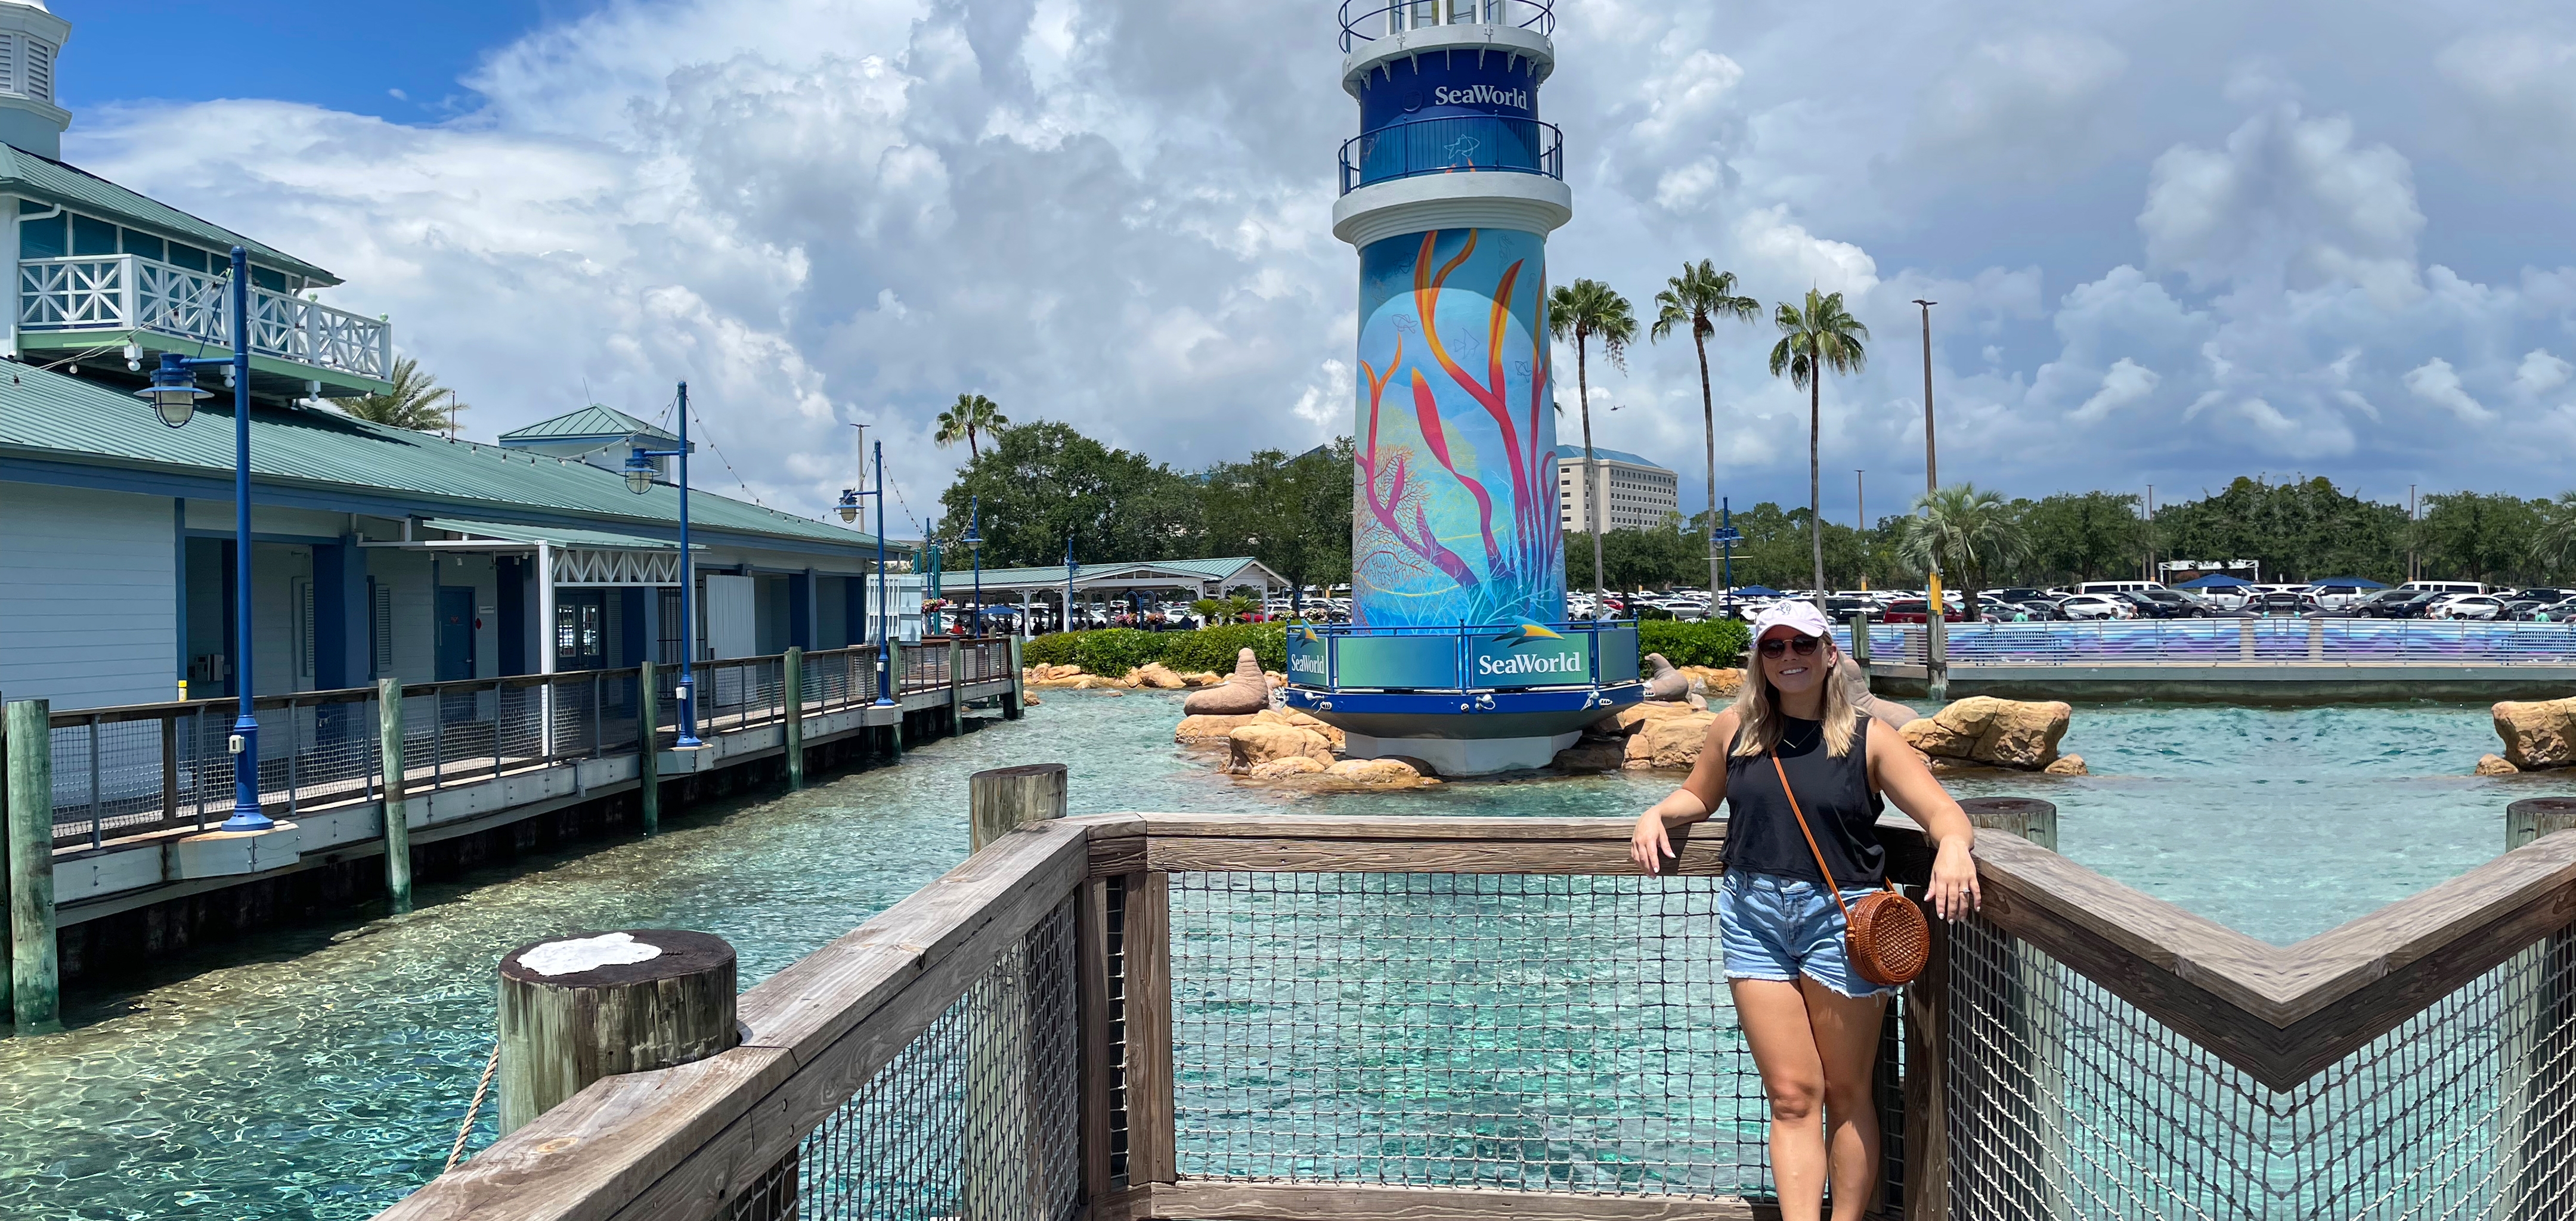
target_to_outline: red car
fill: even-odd
[[[1922,598],[1892,602],[1878,618],[1880,622],[1895,624],[1928,622],[1928,602]],[[1966,621],[1964,613],[1945,605],[1943,616],[1945,622],[1957,623]]]

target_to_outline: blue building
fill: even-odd
[[[0,256],[17,264],[0,383],[0,695],[71,709],[224,695],[233,692],[233,450],[230,394],[209,398],[189,427],[168,429],[134,393],[161,352],[210,355],[230,349],[227,253],[236,244],[250,252],[255,690],[264,694],[358,686],[385,675],[423,682],[678,660],[680,581],[697,582],[702,659],[864,643],[871,619],[865,591],[877,544],[858,530],[692,490],[692,556],[677,553],[677,490],[666,482],[632,495],[616,470],[630,445],[673,446],[664,429],[596,404],[514,432],[493,446],[365,423],[331,408],[330,401],[388,389],[394,350],[390,324],[311,299],[341,281],[323,268],[61,162],[58,143],[72,116],[54,103],[54,68],[71,26],[34,3],[0,3],[0,216]]]

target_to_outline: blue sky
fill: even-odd
[[[547,24],[579,18],[600,6],[578,0],[442,0],[438,3],[219,3],[212,0],[57,0],[53,10],[75,22],[75,60],[84,70],[64,80],[64,102],[75,110],[104,103],[150,100],[189,102],[231,97],[272,98],[408,123],[445,121],[471,111],[477,100],[459,85],[485,53]],[[191,72],[150,72],[147,48],[165,40],[184,44]],[[130,71],[114,72],[104,58],[113,52]]]
[[[397,339],[476,404],[467,429],[484,436],[596,399],[651,416],[685,375],[747,486],[776,503],[821,504],[848,481],[848,422],[874,425],[917,507],[964,454],[930,445],[931,417],[964,390],[1191,468],[1265,444],[1295,452],[1351,428],[1356,257],[1328,235],[1333,150],[1356,126],[1338,80],[1330,4],[1211,5],[1193,0],[720,0],[437,6],[62,3],[77,32],[61,67],[73,160],[310,257],[346,275],[341,305],[394,316]],[[1767,302],[1816,286],[1843,291],[1877,338],[1868,372],[1827,387],[1822,440],[1826,512],[1849,516],[1852,467],[1868,468],[1876,512],[1922,472],[1915,297],[1934,296],[1943,473],[2025,496],[2094,486],[2188,496],[2240,474],[2323,473],[2378,499],[2467,487],[2547,496],[2576,483],[2576,80],[2576,11],[2535,0],[1864,0],[1844,6],[1560,0],[1559,67],[1540,104],[1565,129],[1577,217],[1550,240],[1550,279],[1603,278],[1643,307],[1683,259],[1712,258]],[[1805,500],[1805,397],[1761,373],[1769,327],[1731,328],[1714,349],[1720,491],[1738,503]],[[1686,345],[1640,345],[1623,373],[1593,362],[1599,440],[1665,460],[1701,498],[1699,384]],[[258,57],[247,77],[200,71],[133,91],[120,51],[176,36],[213,64],[234,48]],[[1559,357],[1562,436],[1577,436],[1570,352]]]

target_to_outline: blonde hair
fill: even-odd
[[[1776,692],[1770,685],[1757,647],[1751,650],[1742,688],[1734,706],[1741,728],[1732,754],[1738,757],[1757,757],[1770,751],[1777,746],[1784,726]],[[1847,678],[1839,664],[1834,664],[1822,678],[1822,738],[1830,757],[1841,758],[1848,755],[1857,732],[1859,709],[1847,688]],[[1838,662],[1840,657],[1831,638],[1825,637],[1819,650],[1819,661]]]

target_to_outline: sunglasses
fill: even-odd
[[[1810,657],[1816,653],[1820,645],[1820,638],[1812,636],[1795,636],[1788,638],[1768,638],[1759,642],[1758,648],[1762,657],[1776,659],[1791,652],[1800,657]]]

